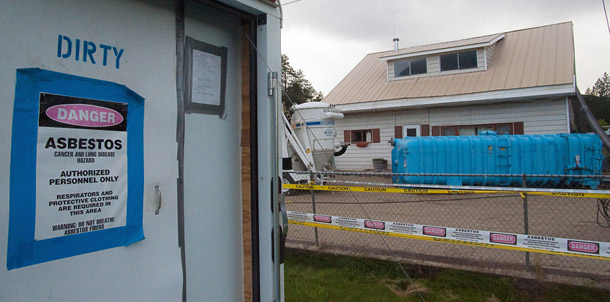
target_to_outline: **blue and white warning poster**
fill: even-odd
[[[127,184],[128,176],[127,139],[128,105],[124,103],[109,102],[44,93],[40,93],[40,104],[37,149],[36,203],[35,240],[39,240],[71,235],[124,226],[126,222]]]
[[[123,85],[109,82],[33,68],[17,70],[12,136],[9,232],[7,268],[12,269],[114,247],[123,246],[144,239],[142,224],[143,176],[143,133],[144,99]]]

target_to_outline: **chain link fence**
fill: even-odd
[[[585,192],[576,188],[566,188],[565,182],[558,182],[561,187],[529,190],[547,192],[548,195],[536,195],[532,193],[522,193],[523,188],[504,188],[493,193],[480,193],[484,188],[466,187],[478,194],[402,194],[382,192],[372,189],[363,192],[327,191],[291,189],[287,191],[286,204],[288,211],[356,218],[378,221],[388,221],[422,225],[490,231],[501,233],[522,234],[573,239],[585,241],[610,242],[610,226],[608,220],[608,200],[591,195],[580,195],[569,192]],[[461,269],[512,276],[583,285],[610,286],[610,258],[598,259],[501,249],[433,241],[391,237],[372,233],[364,233],[291,224],[287,239],[287,247],[322,251],[332,253],[390,259],[408,263]],[[397,187],[392,182],[392,173],[317,173],[310,178],[330,186],[357,186],[371,188]],[[610,192],[604,190],[610,182],[610,178],[598,177],[600,184],[596,191],[588,191],[606,194]],[[538,175],[523,175],[525,183],[532,183],[533,178],[550,176]],[[409,187],[422,188],[431,186],[410,184]]]

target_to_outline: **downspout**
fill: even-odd
[[[576,88],[576,95],[581,107],[581,111],[584,113],[586,120],[589,125],[593,130],[601,139],[604,147],[606,151],[610,152],[610,139],[599,124],[592,113],[590,109],[586,103],[578,88]]]

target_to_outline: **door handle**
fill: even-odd
[[[161,207],[162,205],[162,195],[160,190],[159,185],[155,185],[155,191],[157,196],[156,201],[157,199],[157,208],[155,211],[155,215],[158,215]]]

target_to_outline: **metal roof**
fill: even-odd
[[[402,100],[438,97],[447,97],[505,90],[574,84],[575,75],[573,34],[571,22],[562,23],[449,42],[405,48],[398,52],[390,51],[369,54],[324,98],[324,102],[337,105],[371,102],[386,100]],[[497,41],[486,70],[470,72],[418,77],[388,81],[387,76],[387,64],[388,57],[426,52],[441,52],[445,49],[484,44],[493,41]]]

